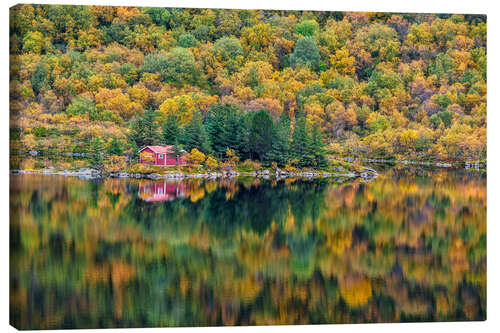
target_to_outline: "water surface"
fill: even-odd
[[[89,180],[59,176],[33,175],[11,175],[10,268],[10,323],[21,329],[281,324],[344,323],[417,321],[482,320],[486,317],[486,174],[448,170],[431,171],[419,168],[395,168],[383,169],[377,179],[368,183],[357,180],[342,184],[335,180],[230,180],[173,182],[119,179]]]

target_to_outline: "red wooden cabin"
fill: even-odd
[[[139,162],[143,164],[155,165],[162,166],[173,166],[180,165],[182,166],[187,164],[185,156],[182,152],[176,154],[173,146],[147,146],[139,150],[140,159]]]

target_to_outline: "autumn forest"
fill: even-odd
[[[216,163],[234,155],[241,160],[253,160],[270,165],[324,168],[328,157],[360,157],[460,162],[486,159],[486,16],[480,15],[413,14],[252,10],[190,9],[44,5],[19,5],[11,8],[10,33],[11,150],[53,153],[98,153],[116,163],[136,161],[138,148],[147,144],[172,144],[191,152],[194,148]]]

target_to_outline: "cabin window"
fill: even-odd
[[[159,154],[159,159],[163,159],[163,154]]]

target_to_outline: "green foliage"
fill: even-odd
[[[435,114],[430,117],[430,121],[434,128],[437,128],[441,122],[443,123],[445,127],[449,127],[453,118],[453,113],[449,111],[442,111]]]
[[[270,150],[267,155],[267,159],[270,161],[276,162],[278,166],[283,167],[287,164],[290,158],[291,128],[291,123],[289,119],[286,115],[282,114],[278,122],[276,123],[275,128],[274,138],[272,140],[272,145]]]
[[[229,60],[234,59],[239,56],[243,56],[244,52],[240,42],[237,38],[231,37],[224,37],[217,40],[214,45],[214,51],[217,56],[221,57],[221,59],[225,61]]]
[[[28,32],[23,39],[23,52],[39,54],[42,52],[44,45],[44,37],[42,33],[37,31],[33,32]]]
[[[274,135],[274,127],[272,118],[266,110],[262,109],[253,115],[252,120],[249,131],[249,147],[250,155],[258,157],[258,159],[262,161],[266,155],[270,150],[272,146],[272,142]]]
[[[372,96],[377,97],[381,96],[385,89],[393,90],[402,86],[403,83],[400,77],[394,72],[383,72],[376,70],[374,70],[368,82],[367,88],[367,92]]]
[[[112,42],[116,42],[121,44],[125,44],[127,39],[132,33],[129,27],[123,22],[113,22],[108,26],[103,27],[103,42],[107,44],[111,44]]]
[[[201,76],[200,72],[195,63],[194,55],[189,50],[182,47],[176,47],[168,53],[158,53],[149,55],[145,57],[142,69],[143,72],[152,73],[161,73],[162,77],[165,82],[171,82],[180,86],[189,84],[190,85],[195,85],[200,84]]]
[[[134,64],[125,63],[120,66],[120,74],[129,85],[132,85],[137,81],[138,77],[138,73],[137,69]]]
[[[180,47],[187,48],[197,46],[198,42],[196,38],[191,34],[187,33],[189,34],[184,34],[180,36],[178,40],[178,44]]]
[[[211,145],[211,147],[216,156],[220,158],[226,153],[227,149],[231,149],[241,155],[243,155],[242,149],[246,141],[245,137],[246,135],[244,121],[239,110],[230,105],[216,105],[210,109],[205,120],[205,126]]]
[[[202,152],[209,155],[212,151],[210,144],[209,138],[206,132],[201,113],[199,111],[195,111],[190,122],[184,127],[180,137],[180,142],[186,151],[190,151],[193,149],[197,149]]]
[[[227,140],[227,136],[231,134],[226,130],[227,108],[223,106],[213,108],[208,112],[205,125],[207,134],[208,134],[212,149],[217,157],[222,157],[226,151],[228,147]]]
[[[291,148],[291,154],[292,158],[298,161],[297,166],[302,167],[312,167],[315,162],[315,157],[313,149],[313,142],[311,137],[308,132],[305,116],[303,115],[299,115],[296,120],[295,126],[292,137]]]
[[[98,169],[96,170],[101,170],[103,167],[103,162],[104,158],[103,156],[105,149],[104,145],[102,141],[99,137],[96,137],[91,140],[89,149],[91,153],[90,152],[90,156],[89,161],[92,167]]]
[[[300,23],[296,25],[295,30],[296,33],[301,35],[305,37],[312,37],[315,33],[315,32],[319,30],[319,26],[317,22],[314,20],[305,20]]]
[[[374,120],[370,122],[369,128],[372,133],[379,132],[381,132],[385,130],[390,126],[390,122],[388,118],[386,116],[382,115],[378,115]]]
[[[311,150],[314,155],[314,159],[313,166],[318,169],[324,169],[327,165],[326,156],[326,152],[325,150],[322,136],[321,131],[317,123],[314,123],[311,135]]]
[[[173,115],[174,114],[169,114],[166,119],[162,127],[162,139],[165,144],[170,145],[176,145],[178,142],[179,137],[180,133],[180,128],[178,122],[177,116]]]
[[[122,155],[124,148],[122,142],[115,137],[113,137],[110,142],[107,149],[107,153],[110,155]]]
[[[436,75],[438,79],[444,78],[450,81],[452,77],[452,70],[454,69],[455,65],[453,58],[449,55],[445,53],[441,53],[437,55],[437,56],[434,62],[429,65],[429,72],[434,75]]]
[[[294,52],[290,55],[290,62],[293,67],[305,66],[308,67],[315,68],[318,66],[320,59],[320,55],[318,47],[316,43],[316,39],[312,37],[302,37],[296,41]]]
[[[138,148],[143,148],[144,146],[157,144],[159,138],[158,131],[159,125],[156,120],[156,111],[152,110],[146,110],[142,116],[138,116],[131,124],[130,132],[128,136],[128,139],[132,146]]]
[[[166,26],[170,24],[172,19],[172,15],[170,11],[166,8],[156,7],[146,7],[144,10],[151,18],[155,24],[162,26]]]
[[[67,113],[71,115],[83,115],[87,113],[90,120],[100,120],[99,117],[100,113],[95,105],[94,101],[90,98],[85,96],[79,95],[73,101],[66,110]]]
[[[43,62],[39,62],[36,66],[34,71],[31,77],[31,85],[35,94],[38,94],[40,91],[50,89],[50,72],[48,66]]]

